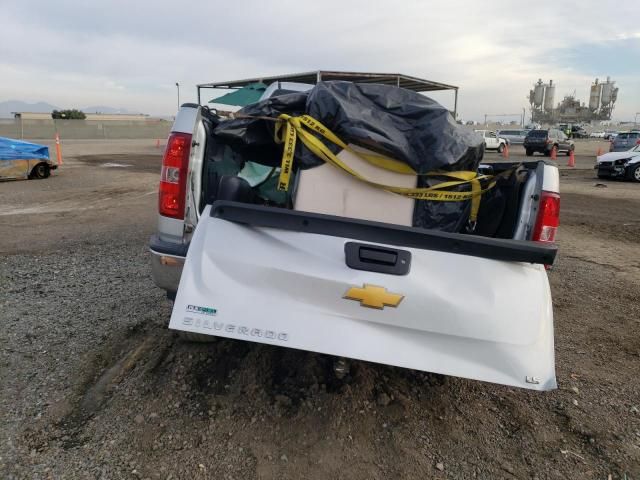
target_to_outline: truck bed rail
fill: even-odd
[[[549,265],[553,264],[557,253],[557,245],[526,241],[491,238],[421,229],[371,221],[271,207],[228,201],[215,201],[211,209],[211,216],[233,222],[255,226],[310,233],[354,239],[392,245],[480,257],[489,259]]]

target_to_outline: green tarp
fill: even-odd
[[[213,103],[226,105],[245,106],[258,101],[268,86],[259,82],[248,85],[247,86],[224,95],[220,97],[210,100],[209,103]]]

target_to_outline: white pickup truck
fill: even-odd
[[[559,176],[557,166],[544,160],[521,164],[522,182],[503,193],[509,211],[496,220],[509,238],[490,238],[477,235],[450,233],[247,203],[236,185],[217,185],[214,197],[205,179],[207,142],[212,130],[202,106],[184,103],[177,114],[163,158],[159,192],[158,231],[150,240],[153,280],[174,302],[170,328],[185,332],[251,341],[539,390],[556,388],[552,303],[545,265],[552,264],[556,253],[554,240],[559,218]],[[481,164],[482,172],[497,174],[516,164]],[[310,89],[308,84],[286,90]],[[278,89],[271,88],[265,95],[277,94]]]

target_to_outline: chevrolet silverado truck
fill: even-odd
[[[552,299],[546,271],[556,255],[555,237],[559,222],[559,174],[556,164],[545,160],[521,163],[481,163],[480,172],[493,176],[518,167],[519,182],[504,189],[500,197],[505,207],[494,221],[501,237],[446,232],[252,204],[246,186],[224,176],[216,186],[206,179],[207,148],[212,129],[207,108],[196,104],[183,104],[177,113],[163,157],[160,178],[156,233],[150,239],[152,278],[174,303],[170,328],[207,338],[222,337],[268,344],[538,390],[556,389]],[[310,89],[313,85],[288,85],[286,91]],[[271,88],[265,95],[278,95],[278,88]]]

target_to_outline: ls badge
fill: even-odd
[[[380,309],[384,309],[385,306],[394,307],[394,308],[398,306],[404,297],[403,295],[389,292],[383,287],[368,284],[364,284],[362,288],[356,287],[349,288],[343,297],[345,299],[359,301],[361,306],[366,307]]]

